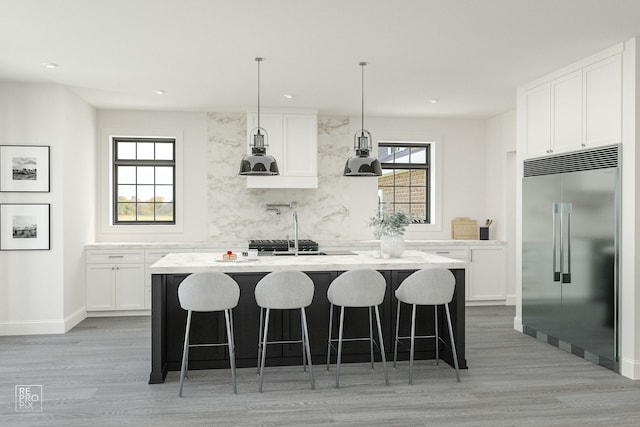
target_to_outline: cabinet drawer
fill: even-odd
[[[445,257],[459,260],[468,261],[468,248],[458,248],[460,247],[452,248],[442,247],[438,248],[432,247],[426,248],[421,248],[422,251],[428,253],[438,255]]]
[[[145,264],[152,264],[161,259],[165,256],[170,253],[186,253],[193,252],[193,248],[166,248],[162,249],[147,249],[145,252]]]
[[[88,250],[86,253],[86,263],[142,263],[144,260],[144,250]]]

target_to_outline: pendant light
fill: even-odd
[[[260,57],[255,58],[258,70],[257,127],[251,131],[252,138],[251,149],[251,153],[244,156],[241,161],[239,175],[268,176],[279,175],[278,167],[274,157],[265,153],[268,146],[268,135],[265,129],[260,126],[260,64],[264,59]]]
[[[361,128],[354,136],[354,147],[356,155],[347,160],[344,171],[344,176],[382,176],[382,170],[379,161],[375,157],[371,157],[369,153],[372,148],[372,138],[370,132],[364,128],[364,67],[368,64],[365,62],[358,63],[362,68],[362,105]]]

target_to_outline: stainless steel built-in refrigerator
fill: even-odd
[[[522,321],[525,333],[618,372],[618,283],[620,208],[620,146],[597,149],[524,161],[522,244]]]

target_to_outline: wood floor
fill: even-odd
[[[341,373],[341,390],[334,389],[335,367],[327,374],[321,360],[315,360],[316,389],[311,391],[308,378],[299,367],[267,368],[263,394],[256,392],[256,374],[254,368],[238,369],[238,395],[231,394],[230,370],[192,371],[185,383],[184,398],[177,398],[178,373],[170,372],[164,384],[148,385],[150,346],[150,318],[88,318],[66,335],[0,337],[0,426],[119,426],[208,425],[213,426],[276,425],[409,426],[636,426],[640,425],[640,384],[512,330],[514,307],[468,307],[467,312],[467,357],[469,369],[462,372],[461,383],[456,383],[454,370],[445,363],[436,368],[433,361],[416,362],[413,387],[408,385],[408,362],[400,363],[397,370],[390,369],[390,386],[385,388],[381,364],[370,372],[368,364],[344,364]],[[15,384],[43,385],[43,411],[36,413],[15,412]]]

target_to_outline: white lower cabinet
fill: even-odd
[[[469,251],[468,287],[467,300],[477,302],[502,302],[506,301],[506,252],[505,247],[501,246],[472,246]]]
[[[471,243],[463,245],[451,246],[437,246],[421,247],[420,250],[426,252],[466,262],[467,269],[465,277],[465,298],[468,305],[497,304],[506,304],[506,248],[501,245],[480,245]]]
[[[145,306],[144,271],[144,251],[132,251],[92,250],[87,252],[86,277],[86,306],[88,312],[120,311],[133,310],[144,310]]]

